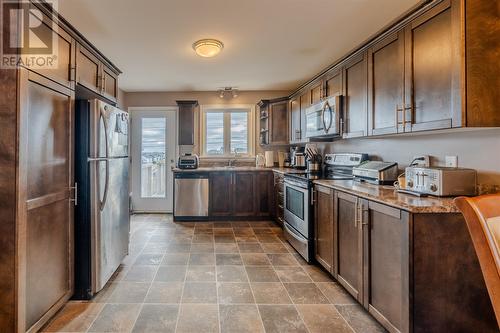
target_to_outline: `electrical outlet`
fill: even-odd
[[[445,163],[446,167],[449,167],[454,168],[458,167],[458,156],[446,156],[445,159]]]
[[[413,163],[411,163],[415,166],[424,167],[429,167],[430,165],[430,156],[428,155],[418,155],[413,157]]]

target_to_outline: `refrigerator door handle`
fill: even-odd
[[[106,168],[105,185],[103,197],[102,201],[100,203],[100,208],[101,212],[103,210],[106,203],[108,193],[109,183],[109,152],[108,131],[108,123],[106,119],[106,116],[102,109],[100,111],[100,117],[102,118],[104,126],[105,146],[105,161]]]

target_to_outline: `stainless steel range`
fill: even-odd
[[[311,263],[314,258],[314,236],[313,223],[314,219],[313,212],[313,181],[319,179],[352,179],[352,169],[368,159],[368,154],[327,154],[325,157],[325,169],[323,173],[297,173],[285,174],[284,179],[284,232],[287,240],[304,258],[307,262]]]

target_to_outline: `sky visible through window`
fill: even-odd
[[[206,153],[209,155],[220,155],[224,154],[224,113],[220,112],[216,113],[214,112],[210,112],[206,114]]]
[[[212,155],[245,154],[249,153],[248,140],[248,112],[234,111],[233,112],[228,111],[224,112],[206,112],[206,136],[205,140],[206,148],[206,155]],[[229,141],[228,144],[230,152],[224,152],[225,141]],[[225,139],[225,133],[229,133],[229,137]],[[224,126],[229,126],[230,128],[225,131]]]

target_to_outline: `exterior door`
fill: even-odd
[[[131,126],[132,134],[130,138],[131,142],[132,174],[131,184],[132,192],[132,211],[137,212],[164,212],[171,213],[173,209],[173,174],[171,168],[175,165],[176,151],[176,108],[148,109],[131,109]]]

